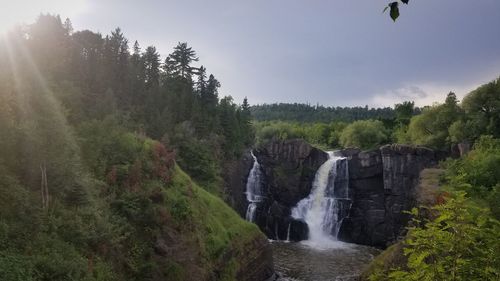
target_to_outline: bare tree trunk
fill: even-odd
[[[49,205],[49,197],[48,184],[46,170],[46,166],[44,161],[41,165],[40,163],[41,177],[41,189],[42,203],[42,207],[43,209],[47,209]]]
[[[50,200],[48,186],[47,176],[45,163],[44,165],[44,169],[45,189],[46,197],[45,195],[46,201],[46,209],[48,209]]]
[[[41,191],[42,207],[44,210],[45,206],[45,199],[44,182],[45,184],[44,175],[44,171],[43,166],[44,165],[40,164],[41,176]]]

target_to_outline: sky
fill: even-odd
[[[164,59],[178,42],[187,42],[197,53],[200,59],[197,65],[203,65],[221,81],[220,95],[232,95],[238,104],[246,96],[251,104],[282,102],[317,103],[329,106],[390,106],[406,100],[414,100],[418,106],[443,101],[448,92],[453,91],[459,98],[479,86],[500,76],[500,0],[410,0],[410,5],[401,7],[401,16],[395,24],[382,10],[390,0],[165,0],[161,1],[99,0],[0,0],[0,32],[19,22],[32,23],[40,12],[60,14],[63,19],[69,16],[75,30],[89,29],[106,35],[119,26],[132,44],[136,39],[143,48],[154,44]]]

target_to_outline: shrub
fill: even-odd
[[[418,213],[415,208],[413,213],[416,217],[413,221],[414,226],[409,228],[409,233],[405,244],[404,253],[408,259],[405,269],[399,268],[391,272],[386,276],[373,276],[371,280],[417,281],[424,280],[468,280],[497,280],[500,276],[500,258],[497,253],[500,248],[500,242],[497,237],[500,230],[500,223],[496,220],[488,217],[488,213],[475,206],[476,205],[465,198],[465,193],[461,192],[456,194],[444,204],[433,207],[433,211],[439,215],[434,219],[421,221],[418,217]]]
[[[388,136],[385,127],[381,121],[373,120],[359,120],[361,121],[356,121],[348,125],[343,131],[340,137],[340,143],[345,147],[357,147],[363,149],[370,149],[384,143],[388,140]]]

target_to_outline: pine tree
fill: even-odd
[[[67,17],[63,25],[63,26],[66,31],[66,34],[67,36],[72,35],[73,31],[73,28],[71,20],[68,18]]]
[[[250,108],[247,97],[245,97],[241,106],[240,121],[240,128],[241,136],[245,145],[249,146],[253,143],[254,135],[253,128],[251,122],[252,118]]]
[[[110,88],[113,90],[118,101],[118,106],[121,108],[127,108],[131,104],[128,83],[128,68],[129,52],[128,41],[124,36],[120,28],[117,28],[111,32],[111,36],[106,36],[104,46],[104,62],[105,76],[108,80],[104,80],[106,88]]]
[[[174,52],[170,54],[167,58],[165,62],[165,69],[167,73],[173,76],[178,76],[186,79],[191,80],[196,68],[191,67],[191,63],[200,60],[196,56],[196,52],[192,48],[187,46],[187,43],[180,43],[174,48]]]
[[[129,66],[130,68],[129,72],[130,80],[130,92],[131,96],[132,106],[139,107],[144,104],[144,93],[145,71],[145,67],[143,59],[141,55],[141,49],[138,42],[136,40],[133,47],[133,52],[130,58],[130,62]]]
[[[218,90],[221,86],[220,82],[217,80],[213,74],[210,74],[207,84],[207,91],[206,95],[204,99],[205,102],[208,107],[214,107],[217,105],[218,101]]]
[[[198,93],[199,96],[202,97],[206,94],[207,83],[206,78],[206,67],[205,69],[203,65],[198,69],[197,76],[198,74],[198,80],[196,84]]]
[[[156,88],[158,87],[159,83],[160,72],[159,70],[160,64],[159,55],[154,46],[150,46],[146,48],[145,54],[144,52],[143,57],[145,72],[145,84],[147,89]]]

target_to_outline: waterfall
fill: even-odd
[[[320,167],[316,173],[310,195],[298,202],[296,206],[292,210],[292,217],[306,222],[309,228],[309,235],[308,240],[311,244],[321,247],[331,243],[333,241],[337,240],[337,236],[343,219],[347,216],[352,201],[348,198],[348,171],[346,158],[335,156],[333,152],[328,152],[328,160]]]
[[[263,200],[261,185],[262,175],[261,168],[256,157],[251,150],[251,154],[253,158],[254,162],[247,179],[246,188],[246,197],[249,204],[247,208],[246,216],[246,220],[251,221],[249,222],[254,222],[256,218],[256,212],[258,204]]]

